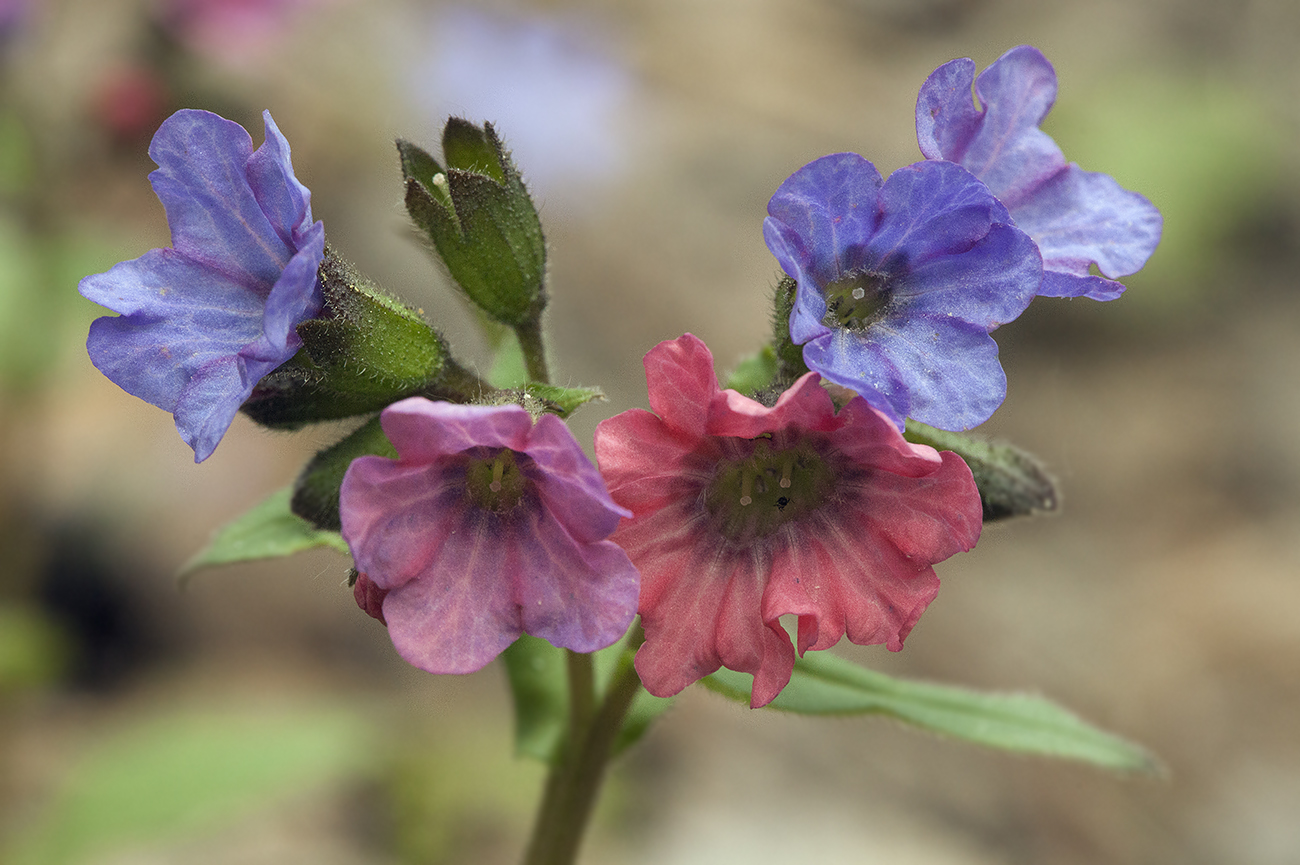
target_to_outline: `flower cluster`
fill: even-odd
[[[322,225],[311,220],[308,191],[294,178],[287,144],[267,113],[265,143],[255,151],[243,128],[207,112],[183,110],[162,124],[149,151],[159,166],[150,178],[167,211],[174,244],[81,281],[81,293],[121,314],[94,322],[87,346],[95,365],[125,390],[171,412],[199,461],[211,454],[241,405],[258,422],[286,425],[384,411],[308,465],[295,488],[294,511],[320,528],[340,528],[355,561],[357,605],[385,624],[400,656],[430,673],[464,673],[482,668],[525,632],[581,654],[612,645],[640,613],[645,635],[634,665],[649,692],[669,696],[722,667],[753,674],[752,706],[767,705],[790,681],[797,654],[849,641],[898,649],[939,589],[934,564],[975,545],[982,527],[981,490],[963,457],[903,438],[908,418],[945,430],[964,430],[987,421],[1007,395],[993,330],[1017,318],[1038,295],[1111,299],[1123,290],[1113,279],[1141,268],[1160,237],[1160,214],[1142,197],[1070,163],[1038,126],[1056,98],[1055,72],[1038,51],[1022,45],[975,77],[971,60],[954,60],[935,71],[920,90],[915,119],[923,159],[884,178],[862,155],[839,152],[810,162],[781,184],[769,203],[763,238],[794,286],[786,336],[776,339],[778,366],[754,398],[719,385],[708,348],[691,334],[657,346],[644,357],[651,411],[629,410],[598,425],[595,468],[560,418],[599,392],[549,386],[542,335],[547,251],[535,207],[497,131],[454,118],[444,128],[442,161],[412,143],[399,141],[408,212],[471,305],[515,336],[531,381],[518,390],[496,390],[460,366],[427,323],[324,250]],[[798,619],[793,643],[781,623],[783,615]]]
[[[1006,382],[990,331],[1016,318],[1036,295],[1113,299],[1123,291],[1121,283],[1088,274],[1094,262],[1110,278],[1140,270],[1160,239],[1161,216],[1145,198],[1121,188],[1112,178],[1067,165],[1059,148],[1038,126],[1056,99],[1056,73],[1038,50],[1022,45],[995,61],[974,83],[982,107],[976,111],[971,98],[974,63],[956,59],[935,71],[921,89],[916,111],[917,135],[925,161],[900,169],[883,182],[869,161],[850,153],[822,157],[795,173],[773,195],[763,229],[768,246],[798,287],[789,332],[809,369],[860,394],[901,428],[908,417],[947,430],[964,430],[986,421],[1005,398]]]

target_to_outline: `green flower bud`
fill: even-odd
[[[416,225],[427,235],[458,287],[492,319],[516,328],[537,321],[545,304],[545,244],[537,212],[514,164],[490,123],[481,128],[459,118],[450,118],[444,130],[442,142],[446,168],[418,146],[399,139],[397,145],[406,182],[406,207]]]
[[[903,436],[910,442],[929,445],[940,451],[954,451],[969,465],[981,497],[984,523],[1014,517],[1054,511],[1059,507],[1059,494],[1053,480],[1035,457],[1015,446],[1002,442],[990,442],[968,434],[943,431],[909,419]]]

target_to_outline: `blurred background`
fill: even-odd
[[[1166,215],[1164,243],[1118,302],[1042,299],[997,334],[1011,390],[986,430],[1039,454],[1065,490],[1060,514],[990,527],[976,550],[938,566],[945,587],[899,654],[847,646],[845,654],[887,672],[984,688],[1040,692],[1153,749],[1168,766],[1164,778],[1129,778],[937,740],[876,719],[815,720],[749,710],[692,688],[613,772],[584,863],[1026,863],[1296,863],[1300,854],[1300,360],[1300,53],[1300,6],[1288,0],[1080,0],[544,0],[474,4],[380,0],[0,0],[0,861],[37,865],[516,862],[524,842],[542,771],[512,756],[505,679],[496,664],[471,677],[429,677],[405,666],[344,585],[348,561],[329,552],[202,572],[181,589],[174,575],[215,528],[283,486],[341,427],[272,435],[239,417],[212,459],[197,467],[168,415],[123,393],[90,367],[83,339],[99,309],[76,295],[77,279],[170,242],[163,213],[146,180],[150,135],[175,108],[205,107],[242,122],[261,141],[260,110],[272,110],[331,242],[377,281],[422,308],[468,362],[488,361],[471,318],[405,224],[394,137],[434,146],[449,112],[497,124],[536,195],[550,244],[552,356],[557,382],[603,386],[610,401],[582,409],[573,428],[586,443],[597,420],[646,402],[640,357],[653,344],[691,330],[709,343],[723,372],[767,338],[767,295],[778,274],[759,229],[770,193],[796,168],[830,151],[857,150],[887,172],[918,159],[912,114],[917,87],[939,63],[969,55],[982,68],[1015,44],[1036,44],[1057,67],[1061,96],[1046,125],[1071,159],[1147,195]]]

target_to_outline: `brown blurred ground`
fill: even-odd
[[[766,338],[766,294],[778,270],[760,237],[766,198],[793,169],[829,151],[858,150],[886,172],[916,159],[911,112],[917,87],[939,62],[971,55],[981,68],[1016,43],[1037,44],[1057,66],[1062,91],[1052,123],[1067,156],[1147,194],[1165,211],[1169,242],[1117,303],[1038,300],[1024,318],[999,332],[1011,395],[987,429],[1039,454],[1062,482],[1066,504],[1059,516],[990,527],[977,550],[939,566],[945,587],[900,654],[850,648],[852,656],[886,671],[986,688],[1038,690],[1158,752],[1170,770],[1164,779],[1129,779],[935,740],[877,720],[816,721],[745,710],[692,690],[617,770],[585,862],[757,863],[826,860],[869,863],[1218,863],[1278,865],[1300,861],[1300,457],[1300,305],[1296,216],[1300,9],[1285,0],[1223,5],[1182,0],[1040,4],[1022,0],[795,0],[493,4],[504,21],[555,21],[628,77],[607,132],[627,159],[621,169],[553,181],[539,191],[551,249],[553,357],[559,380],[604,386],[611,401],[583,410],[573,428],[587,442],[597,420],[645,401],[640,354],[687,329],[704,338],[725,368]],[[14,393],[0,409],[8,455],[1,477],[9,595],[20,594],[58,545],[99,544],[149,639],[97,687],[46,686],[0,703],[4,805],[13,833],[34,819],[99,732],[180,703],[255,704],[332,696],[373,713],[376,762],[404,753],[439,792],[395,795],[390,765],[369,780],[316,790],[199,835],[101,855],[95,863],[393,862],[392,821],[419,808],[447,862],[514,862],[539,774],[510,761],[506,702],[498,669],[463,680],[434,680],[405,668],[342,585],[348,563],[326,553],[209,573],[180,594],[169,577],[216,526],[282,485],[335,430],[269,435],[240,418],[213,458],[197,467],[166,415],[125,395],[91,369],[77,345],[94,311],[82,303],[50,336],[52,362],[37,392]],[[433,143],[437,122],[409,87],[446,12],[432,4],[336,1],[297,18],[272,51],[251,58],[187,60],[174,101],[251,118],[272,108],[332,242],[379,281],[422,306],[467,357],[482,358],[468,318],[404,230],[391,140],[398,133]],[[108,263],[166,243],[166,225],[145,181],[144,142],[120,141],[94,121],[94,82],[138,52],[138,3],[52,2],[6,60],[7,91],[29,107],[58,167],[40,222],[116,245]]]

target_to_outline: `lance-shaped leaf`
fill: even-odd
[[[899,679],[866,669],[828,653],[809,653],[797,661],[790,682],[770,704],[771,708],[809,715],[884,715],[934,733],[1002,750],[1079,761],[1114,770],[1148,772],[1159,771],[1159,762],[1144,748],[1092,726],[1048,699],[1028,694],[1001,694]],[[723,669],[702,680],[707,687],[734,700],[749,703],[750,676]]]
[[[955,452],[968,464],[980,493],[984,522],[1043,512],[1055,511],[1059,504],[1059,495],[1054,482],[1036,458],[1024,451],[1007,443],[987,441],[971,435],[940,430],[908,419],[904,438],[914,443],[930,445],[938,450]]]
[[[415,224],[427,235],[458,287],[480,308],[496,321],[515,327],[536,322],[545,304],[545,244],[537,212],[518,172],[491,124],[479,127],[459,118],[449,119],[442,139],[446,168],[420,147],[399,139],[397,145],[406,182],[406,207]]]
[[[349,548],[337,532],[319,530],[305,520],[291,512],[289,505],[292,489],[284,488],[242,515],[216,531],[207,545],[183,566],[178,576],[185,579],[201,568],[245,561],[281,557],[316,547],[325,546],[346,554]]]

